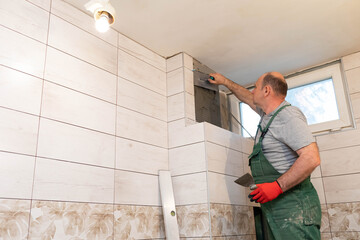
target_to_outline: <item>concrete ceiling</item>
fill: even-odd
[[[270,71],[278,71],[286,75],[312,66],[321,64],[360,50],[360,0],[213,0],[110,0],[111,4],[115,7],[117,16],[113,28],[164,57],[168,57],[180,52],[185,52],[216,71],[243,85],[247,85],[254,82],[262,73]],[[85,12],[84,5],[89,0],[64,0],[72,5]]]

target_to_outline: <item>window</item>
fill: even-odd
[[[290,76],[286,78],[289,88],[286,99],[291,104],[300,108],[306,117],[311,130],[314,133],[318,133],[326,131],[332,131],[351,126],[351,120],[350,113],[344,89],[339,61],[338,62],[310,71]],[[258,122],[260,118],[249,106],[243,103],[239,104],[241,122],[245,129],[247,129],[254,138]],[[241,130],[242,136],[249,137],[249,134],[243,129]]]

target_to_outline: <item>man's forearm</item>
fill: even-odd
[[[228,79],[224,82],[224,86],[225,86],[241,101],[249,105],[252,109],[256,110],[256,107],[253,102],[253,96],[251,92],[247,89],[236,83]]]
[[[316,143],[311,144],[297,151],[299,155],[299,157],[295,162],[291,168],[280,177],[277,180],[281,188],[284,192],[290,189],[300,183],[307,178],[320,163],[320,159],[318,149]]]

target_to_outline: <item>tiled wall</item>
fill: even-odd
[[[137,43],[111,29],[103,35],[95,30],[92,18],[60,0],[1,0],[0,19],[0,213],[0,239],[145,239],[165,237],[158,183],[158,169],[168,170],[168,157],[166,60]]]
[[[344,76],[346,81],[352,110],[356,125],[354,129],[345,130],[324,135],[318,136],[316,138],[320,151],[321,161],[320,167],[313,173],[312,180],[318,191],[323,209],[323,239],[345,240],[346,239],[360,239],[360,187],[360,155],[357,153],[360,149],[360,129],[359,131],[360,120],[360,53],[355,53],[342,58],[344,72]]]

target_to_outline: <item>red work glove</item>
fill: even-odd
[[[258,203],[265,203],[274,199],[278,197],[283,192],[277,181],[276,181],[269,183],[257,184],[257,189],[250,193],[249,197],[250,199],[250,201],[254,201]]]

